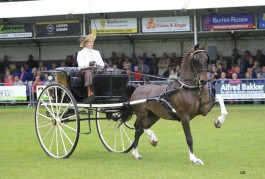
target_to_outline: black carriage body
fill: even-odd
[[[122,91],[124,87],[128,84],[129,80],[129,79],[128,75],[124,74],[94,74],[93,76],[92,83],[93,95],[95,100],[104,101],[120,101],[122,97]],[[56,70],[62,73],[57,73],[57,83],[58,83],[65,86],[70,90],[77,102],[80,102],[87,97],[87,89],[84,85],[84,78],[80,68],[76,67],[64,67],[62,68],[57,68]]]

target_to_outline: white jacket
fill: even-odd
[[[82,69],[85,69],[89,67],[89,62],[94,61],[96,62],[96,66],[100,67],[104,67],[104,63],[99,52],[99,51],[93,49],[83,48],[82,50],[78,52],[77,59],[78,66]]]

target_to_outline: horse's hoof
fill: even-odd
[[[222,125],[218,119],[215,119],[214,122],[214,124],[216,128],[220,128]]]
[[[200,165],[204,165],[203,161],[199,159],[195,160],[197,161],[194,161],[195,164]]]
[[[156,146],[157,146],[158,141],[152,140],[150,140],[150,144],[155,147]]]

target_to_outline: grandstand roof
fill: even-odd
[[[32,1],[10,2],[4,2],[0,3],[0,18],[10,18],[27,17],[50,16],[58,15],[79,14],[111,13],[122,12],[128,12],[151,11],[157,11],[178,10],[182,11],[198,9],[228,8],[237,7],[246,7],[265,6],[265,0],[250,0],[252,1],[236,0],[231,1],[225,0],[181,0],[165,0],[161,1],[141,0],[130,0],[132,1],[124,0],[66,0],[68,1],[60,0],[40,0],[38,1]]]

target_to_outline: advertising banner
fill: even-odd
[[[191,30],[190,23],[190,17],[188,16],[180,16],[178,17],[161,17],[147,18],[143,18],[142,21],[142,32],[176,32],[185,31],[189,31]]]
[[[37,22],[36,25],[36,35],[37,37],[54,36],[79,36],[81,33],[79,21],[75,20],[76,21],[64,21],[46,22]]]
[[[203,16],[202,19],[202,27],[203,31],[222,30],[226,30],[245,29],[251,29],[255,28],[255,24],[254,15],[252,14],[223,14],[218,15],[211,15]]]
[[[262,13],[258,14],[258,28],[263,29],[265,28],[265,13]]]
[[[91,32],[97,34],[125,34],[136,33],[138,32],[137,27],[137,19],[135,18],[127,18],[125,19],[92,19],[91,22]]]
[[[26,93],[26,86],[0,86],[0,101],[25,101],[27,100]]]
[[[221,96],[225,99],[265,99],[265,80],[218,80],[215,85],[216,89],[216,97],[220,95]]]
[[[32,37],[33,35],[33,28],[32,24],[0,24],[0,38],[25,38]]]
[[[46,86],[47,85],[43,85],[39,86],[36,86],[36,93],[37,99],[38,99],[41,93]],[[48,94],[44,94],[42,98],[43,99],[49,100],[47,99],[49,99],[47,95]]]

